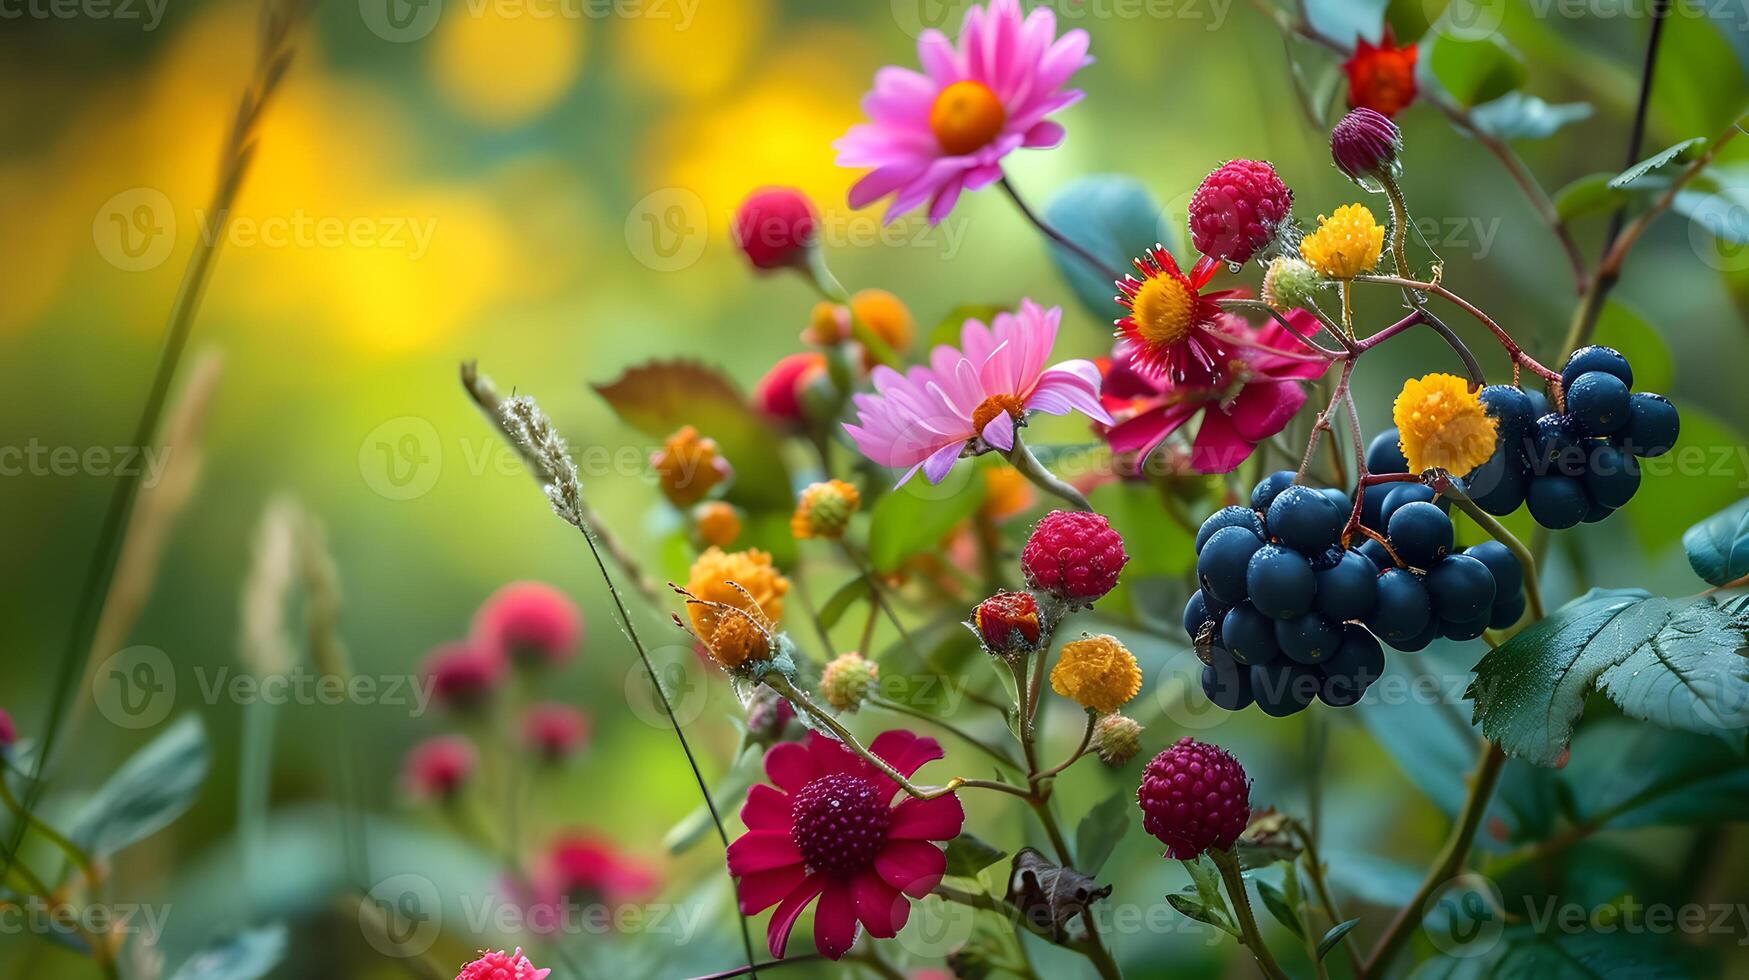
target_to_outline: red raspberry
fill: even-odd
[[[1238,263],[1244,263],[1272,239],[1278,227],[1291,213],[1292,194],[1270,163],[1240,159],[1225,163],[1206,177],[1193,195],[1189,208],[1189,228],[1196,251],[1210,257]]]
[[[805,264],[807,250],[812,244],[818,224],[818,217],[811,202],[800,190],[790,187],[770,187],[755,191],[745,199],[735,214],[733,228],[735,242],[758,270],[771,270],[786,266],[801,266]]]
[[[1129,560],[1122,539],[1103,516],[1087,512],[1054,511],[1042,518],[1034,528],[1022,554],[1022,567],[1029,587],[1049,592],[1075,605],[1085,605],[1105,595],[1115,587],[1124,564]]]
[[[1150,761],[1144,770],[1137,793],[1138,803],[1144,814],[1144,829],[1168,846],[1167,857],[1189,861],[1205,851],[1230,849],[1246,827],[1250,816],[1248,779],[1241,764],[1222,748],[1185,737]]]

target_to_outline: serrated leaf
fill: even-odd
[[[1318,961],[1322,961],[1360,921],[1357,917],[1336,924],[1329,929],[1319,941],[1315,950],[1315,956]]]
[[[985,496],[988,482],[968,466],[962,466],[941,485],[931,485],[919,476],[883,496],[873,508],[869,533],[870,559],[876,571],[891,572],[909,557],[935,548],[952,529],[975,511]]]
[[[1594,110],[1590,104],[1582,102],[1550,104],[1537,97],[1521,92],[1510,92],[1501,97],[1473,108],[1470,119],[1482,131],[1503,140],[1548,138],[1564,126],[1589,118]]]
[[[820,625],[827,630],[834,628],[848,610],[857,602],[870,593],[870,582],[866,577],[858,576],[839,588],[821,607],[818,614]]]
[[[1265,907],[1275,919],[1295,935],[1303,938],[1304,930],[1295,907],[1281,889],[1258,877],[1253,882]]]
[[[1207,858],[1199,855],[1195,860],[1181,861],[1192,881],[1189,891],[1193,894],[1177,896],[1205,911],[1211,918],[1201,918],[1186,911],[1175,901],[1173,906],[1188,915],[1237,936],[1238,930],[1227,901],[1219,872]],[[1169,895],[1167,900],[1171,902],[1174,896]]]
[[[1076,829],[1075,852],[1077,869],[1088,875],[1097,875],[1129,826],[1131,795],[1119,791],[1098,804],[1083,817]]]
[[[751,510],[776,510],[787,513],[793,506],[790,478],[771,427],[755,411],[734,383],[717,369],[688,361],[654,361],[628,368],[617,380],[592,387],[624,422],[652,440],[662,440],[688,424],[715,441],[735,471],[724,497]]]
[[[1714,586],[1721,586],[1749,575],[1749,497],[1691,527],[1684,533],[1682,542],[1690,564],[1697,575]]]
[[[268,927],[239,932],[215,941],[192,956],[177,969],[170,980],[256,980],[272,971],[284,957],[286,945],[285,925],[277,923]]]
[[[1046,209],[1046,220],[1071,241],[1120,273],[1131,267],[1131,260],[1156,243],[1172,244],[1160,205],[1140,182],[1125,176],[1095,175],[1077,179],[1058,192]],[[1053,243],[1050,254],[1055,265],[1096,322],[1109,323],[1121,312],[1114,302],[1115,287],[1108,274],[1089,265],[1083,258]]]
[[[1749,716],[1749,660],[1743,653],[1749,638],[1749,619],[1739,610],[1726,610],[1711,598],[1676,600],[1654,597],[1642,590],[1594,590],[1528,627],[1478,662],[1469,692],[1484,734],[1509,753],[1542,766],[1560,765],[1587,696],[1595,689],[1606,693],[1628,715],[1669,727],[1731,737],[1739,745]]]
[[[95,855],[110,855],[160,830],[187,811],[198,794],[209,767],[210,752],[205,730],[198,716],[190,714],[178,720],[126,761],[76,813],[69,827],[69,837]]]
[[[1613,189],[1621,189],[1650,173],[1669,164],[1688,149],[1706,142],[1705,138],[1695,137],[1678,142],[1622,171],[1607,183]]]
[[[981,871],[1005,857],[1006,852],[969,833],[962,833],[947,843],[945,851],[947,874],[959,877],[975,878]]]
[[[1443,32],[1433,41],[1430,62],[1432,74],[1454,99],[1464,106],[1478,106],[1500,98],[1522,85],[1528,73],[1522,57],[1496,36],[1465,38]]]
[[[1508,926],[1502,931],[1465,922],[1442,939],[1447,955],[1431,957],[1416,967],[1416,980],[1490,980],[1501,977],[1533,977],[1537,980],[1597,980],[1601,978],[1632,977],[1636,980],[1685,980],[1698,975],[1665,937],[1652,934],[1644,927],[1604,931],[1558,929],[1558,922],[1538,928],[1532,923]],[[1558,913],[1558,904],[1548,908]],[[1431,932],[1431,923],[1423,928]]]

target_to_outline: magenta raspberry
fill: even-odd
[[[1273,239],[1279,226],[1291,214],[1293,194],[1268,162],[1239,159],[1227,162],[1209,174],[1194,192],[1189,207],[1189,228],[1196,251],[1213,258],[1239,263],[1247,262]]]
[[[1022,567],[1029,586],[1052,594],[1072,604],[1087,604],[1107,594],[1115,587],[1122,569],[1129,559],[1122,538],[1102,515],[1088,512],[1052,511],[1036,525],[1022,553]]]
[[[1245,829],[1250,816],[1249,781],[1241,764],[1221,747],[1184,737],[1150,761],[1144,770],[1137,793],[1146,831],[1167,845],[1169,857],[1189,861],[1205,851],[1230,849]]]

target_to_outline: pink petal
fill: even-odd
[[[1023,145],[1028,148],[1041,149],[1053,148],[1061,144],[1066,134],[1064,127],[1058,123],[1049,120],[1039,122],[1026,131]]]
[[[1259,442],[1281,431],[1306,401],[1306,392],[1299,383],[1290,381],[1262,381],[1245,385],[1227,412],[1238,435],[1249,442]]]
[[[841,743],[817,731],[808,731],[806,744],[818,771],[821,775],[860,770],[863,764],[861,759],[843,747]]]
[[[1004,452],[1011,451],[1014,443],[1014,422],[1012,417],[1005,412],[999,412],[984,428],[981,434],[987,443]]]
[[[869,745],[870,751],[908,779],[927,762],[941,759],[945,754],[939,742],[930,737],[920,736],[905,730],[891,730],[878,735]]]
[[[1150,452],[1166,438],[1180,427],[1202,407],[1200,403],[1187,401],[1148,410],[1114,426],[1106,433],[1106,439],[1113,452]]]
[[[922,464],[926,477],[931,484],[939,484],[958,459],[962,446],[956,443],[943,447],[932,455]]]
[[[810,901],[821,892],[826,883],[826,877],[819,875],[810,875],[804,879],[782,902],[774,913],[768,926],[768,947],[772,956],[780,959],[784,956],[790,934],[797,919]]]
[[[857,911],[849,883],[841,879],[831,879],[825,885],[815,912],[814,935],[816,948],[829,959],[837,960],[852,948],[857,937]]]
[[[728,868],[737,877],[803,863],[803,859],[788,830],[780,831],[750,831],[730,843],[726,852]]]
[[[928,894],[939,883],[945,872],[946,861],[944,852],[936,845],[922,841],[904,840],[890,840],[875,861],[875,870],[888,884],[915,898],[920,898]]]
[[[1251,455],[1255,445],[1240,436],[1227,416],[1217,411],[1204,412],[1203,422],[1192,447],[1191,462],[1194,469],[1201,473],[1229,473]]]
[[[753,915],[780,902],[797,888],[807,876],[805,866],[799,864],[753,874],[736,881],[738,905],[743,915]]]
[[[772,747],[764,757],[764,768],[771,781],[784,791],[793,793],[821,775],[808,750],[801,743],[785,742]]]
[[[955,795],[950,794],[927,800],[908,797],[894,808],[888,832],[889,839],[948,840],[960,834],[965,818],[963,806]]]
[[[878,938],[893,938],[908,919],[909,901],[896,889],[887,884],[873,870],[865,870],[848,879],[858,917],[871,936]]]
[[[751,830],[788,830],[792,822],[792,801],[789,796],[767,784],[759,783],[751,787],[740,812],[743,823]]]

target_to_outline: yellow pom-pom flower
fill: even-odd
[[[1301,241],[1300,256],[1320,274],[1329,279],[1351,279],[1374,268],[1380,259],[1385,231],[1363,204],[1349,204],[1338,208],[1329,217],[1319,215],[1319,227]]]
[[[872,694],[879,675],[878,665],[856,652],[847,652],[830,661],[823,670],[820,685],[821,694],[830,706],[839,711],[856,711]]]
[[[713,658],[724,667],[735,668],[750,659],[763,659],[767,646],[761,628],[768,630],[782,616],[784,599],[791,582],[773,566],[770,554],[756,548],[732,553],[713,546],[702,553],[692,566],[686,591],[698,601],[687,603],[687,613],[696,634],[704,641]],[[746,612],[744,617],[721,606]]]
[[[860,507],[860,494],[854,486],[842,480],[835,479],[810,485],[801,492],[797,508],[791,519],[792,534],[798,539],[817,538],[839,538],[844,534],[850,519]]]
[[[1401,447],[1412,473],[1438,468],[1461,477],[1488,460],[1495,450],[1498,424],[1486,411],[1466,380],[1450,374],[1436,373],[1406,381],[1393,406],[1393,419],[1399,431]]]
[[[1064,645],[1051,676],[1052,690],[1100,714],[1113,712],[1129,701],[1139,692],[1142,676],[1134,655],[1115,637],[1108,635],[1088,635]]]

